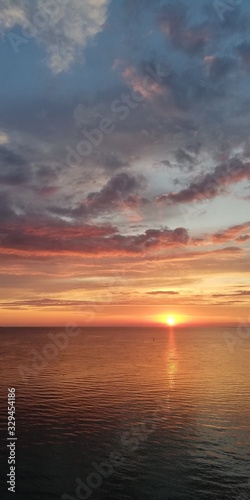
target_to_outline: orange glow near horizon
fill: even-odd
[[[172,312],[168,314],[161,314],[155,318],[155,322],[160,323],[163,325],[167,325],[170,327],[187,324],[187,318],[182,315],[178,313],[178,314],[174,312],[172,314]]]
[[[168,312],[163,305],[152,306],[136,305],[129,305],[117,306],[109,304],[95,309],[87,306],[77,310],[70,309],[62,311],[61,308],[27,308],[13,311],[12,309],[2,309],[1,314],[1,326],[64,326],[69,323],[85,327],[118,326],[124,327],[134,326],[151,327],[155,326],[162,327],[180,327],[220,325],[237,325],[239,322],[239,318],[248,318],[249,314],[249,310],[245,307],[236,307],[231,309],[224,307],[185,307],[172,309]]]

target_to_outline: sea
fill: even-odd
[[[147,500],[250,500],[250,332],[228,327],[185,328],[181,327],[141,328],[80,328],[72,325],[65,328],[0,328],[0,364],[1,368],[0,387],[1,477],[0,500],[11,498],[19,500]],[[12,481],[14,491],[9,490]]]

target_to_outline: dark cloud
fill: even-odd
[[[36,226],[27,220],[19,217],[17,221],[5,227],[6,236],[0,243],[2,253],[14,253],[21,254],[30,253],[40,255],[53,255],[57,254],[74,255],[141,255],[145,253],[176,247],[188,245],[189,237],[186,229],[182,228],[171,230],[167,228],[161,230],[151,229],[146,230],[145,233],[134,236],[126,236],[119,233],[117,229],[111,226],[71,225],[62,221],[58,222],[48,220],[46,224],[42,221],[37,221]]]
[[[0,184],[13,185],[18,185],[27,183],[31,178],[31,173],[30,169],[25,160],[21,155],[16,153],[5,147],[0,147]]]
[[[221,165],[216,168],[213,173],[204,175],[199,181],[191,183],[188,188],[186,188],[176,193],[165,194],[159,197],[158,201],[170,204],[187,203],[205,199],[211,199],[225,192],[225,188],[231,184],[233,184],[245,179],[250,179],[250,163],[242,163],[239,159],[233,158],[226,164]]]
[[[136,176],[126,173],[120,173],[110,179],[104,187],[98,192],[89,193],[85,202],[79,208],[80,212],[83,211],[90,214],[97,213],[101,213],[104,211],[110,211],[116,208],[122,207],[130,197],[145,187],[145,179],[141,176]],[[77,208],[73,214],[78,215]]]
[[[91,306],[91,301],[72,300],[52,299],[43,298],[41,299],[32,299],[0,302],[0,307],[7,309],[18,309],[16,308],[24,309],[28,309],[31,307],[38,308],[36,307],[43,308],[56,308],[60,307],[67,308],[80,308],[84,307]],[[94,301],[93,303],[95,306],[101,304],[101,303]]]
[[[188,26],[188,17],[187,15],[188,11],[187,6],[180,2],[170,3],[163,7],[159,13],[158,20],[160,27],[165,36],[171,40],[175,47],[193,55],[200,53],[209,41],[211,35],[207,22],[192,26]]]
[[[236,241],[239,243],[245,243],[245,242],[250,240],[250,234],[246,234],[248,235],[243,235],[238,237]]]
[[[138,205],[141,198],[137,193],[141,191],[146,187],[146,181],[142,175],[137,176],[124,172],[111,177],[101,190],[98,192],[89,193],[87,196],[77,207],[73,208],[50,206],[48,212],[58,215],[70,217],[73,219],[81,217],[86,218],[101,215],[105,213],[114,213],[114,209],[117,213],[127,206]],[[142,199],[142,205],[145,200]]]
[[[126,160],[121,158],[120,155],[118,155],[114,153],[106,153],[101,156],[100,160],[100,164],[104,167],[109,170],[116,170],[129,166],[129,161]]]
[[[178,165],[181,169],[184,166],[191,170],[194,165],[194,157],[188,152],[184,151],[184,149],[180,148],[175,152],[175,158],[178,163]]]
[[[3,222],[6,220],[11,219],[14,215],[15,217],[15,213],[13,210],[9,197],[6,192],[0,192],[0,221]],[[2,234],[2,230],[1,228],[1,232]]]
[[[1,166],[7,164],[9,164],[17,166],[23,166],[25,165],[25,161],[20,154],[17,154],[11,150],[6,147],[0,147],[0,164]]]
[[[183,3],[179,2],[173,3],[163,6],[158,15],[158,20],[161,28],[165,34],[173,39],[178,41],[178,37],[179,37],[186,23],[187,10]]]
[[[250,296],[250,291],[246,290],[242,291],[237,291],[234,293],[227,293],[223,294],[223,293],[214,294],[211,296],[217,298],[226,297],[224,298],[229,297],[246,297]]]
[[[238,44],[237,50],[243,63],[246,67],[248,69],[250,69],[250,43],[246,42],[244,42],[239,45]]]
[[[187,144],[186,149],[186,150],[192,154],[196,155],[196,157],[199,153],[201,149],[201,143],[199,142],[194,142]]]
[[[234,59],[230,57],[215,57],[209,66],[209,71],[211,79],[216,80],[225,79],[225,77],[231,73],[236,69],[237,65],[237,61]]]
[[[121,199],[125,198],[130,194],[135,192],[142,187],[142,182],[144,186],[145,180],[141,177],[137,177],[133,175],[125,173],[120,173],[110,179],[100,192],[92,193],[89,194],[87,199],[89,203],[95,203],[98,199],[98,203],[106,205]]]
[[[171,168],[173,166],[169,160],[162,160],[160,163],[163,165]]]

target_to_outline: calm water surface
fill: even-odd
[[[250,339],[245,339],[235,345],[234,353],[230,351],[224,337],[226,331],[237,336],[237,330],[231,329],[82,329],[81,333],[69,338],[67,347],[51,348],[52,339],[49,334],[58,335],[64,329],[1,329],[0,333],[1,352],[0,357],[1,374],[0,385],[1,403],[0,416],[2,475],[0,498],[15,498],[19,500],[92,499],[115,500],[231,499],[244,500],[250,497]],[[7,493],[6,475],[7,471],[7,387],[16,387],[17,480],[15,496]],[[40,356],[44,351],[49,358],[42,367]]]

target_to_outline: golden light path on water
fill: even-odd
[[[169,383],[169,386],[170,390],[174,388],[175,382],[175,377],[177,369],[177,351],[175,339],[175,334],[174,329],[171,325],[168,329],[168,335],[167,356],[167,371]]]

